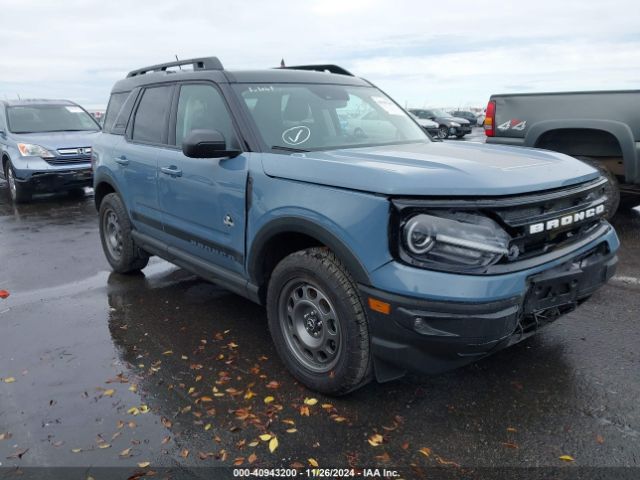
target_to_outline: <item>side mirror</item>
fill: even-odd
[[[227,150],[225,138],[218,130],[212,130],[198,129],[191,131],[183,141],[182,146],[182,150],[184,155],[191,158],[211,158],[234,157],[242,153],[238,150]]]

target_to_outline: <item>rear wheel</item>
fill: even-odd
[[[621,199],[619,183],[615,175],[608,169],[604,166],[596,159],[592,157],[582,157],[578,156],[577,158],[588,164],[600,172],[601,175],[608,179],[608,183],[605,188],[605,192],[607,197],[606,208],[607,206],[607,218],[610,219],[615,215],[620,205],[620,197]]]
[[[294,377],[310,388],[327,394],[338,395],[345,394],[370,381],[370,357],[368,324],[363,306],[355,284],[346,269],[333,253],[324,248],[312,248],[291,254],[279,263],[272,274],[267,293],[267,308],[270,332],[279,355]]]
[[[117,193],[112,193],[105,196],[100,205],[99,216],[100,237],[105,255],[113,270],[119,273],[130,273],[139,271],[147,265],[150,256],[136,245],[132,235],[132,226],[122,200]]]
[[[438,138],[445,139],[448,137],[448,127],[444,126],[440,126],[438,130]]]
[[[14,171],[11,163],[7,161],[5,168],[5,178],[7,181],[10,197],[14,203],[24,203],[29,202],[32,198],[32,192],[28,184],[21,183],[16,180]]]

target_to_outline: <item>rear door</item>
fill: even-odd
[[[221,92],[215,84],[208,82],[184,83],[177,87],[170,126],[169,137],[174,146],[159,153],[159,173],[158,188],[164,228],[171,246],[180,251],[231,271],[242,272],[244,268],[245,194],[248,171],[246,154],[242,154],[234,158],[188,158],[181,152],[182,141],[195,129],[217,130],[224,135],[228,148],[238,148],[238,135],[229,109]]]
[[[126,185],[123,193],[135,226],[140,232],[149,234],[164,240],[162,229],[162,215],[158,199],[157,183],[158,177],[158,158],[160,153],[168,147],[168,123],[172,97],[175,86],[171,83],[147,87],[142,91],[134,108],[133,117],[129,123],[125,137],[121,139],[112,152],[113,159],[119,166]]]

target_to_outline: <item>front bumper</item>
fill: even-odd
[[[375,373],[378,381],[388,381],[402,376],[409,371],[434,374],[465,365],[527,338],[540,328],[575,308],[614,275],[618,258],[605,241],[591,248],[547,269],[527,275],[524,289],[518,294],[505,299],[483,302],[446,301],[418,299],[361,286],[361,294],[367,304],[369,298],[390,304],[389,315],[369,308],[368,313]],[[449,288],[456,289],[456,284],[451,284]]]
[[[28,171],[28,175],[21,177],[18,176],[18,172],[16,172],[16,181],[28,185],[31,190],[35,192],[51,192],[83,187],[91,187],[93,183],[93,172],[90,166],[64,170],[34,171]]]

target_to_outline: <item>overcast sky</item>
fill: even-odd
[[[283,57],[287,64],[336,63],[375,83],[405,106],[484,106],[491,93],[531,91],[640,88],[640,2],[636,0],[542,0],[520,1],[464,0],[453,2],[432,1],[296,0],[231,1],[203,0],[66,1],[0,0],[0,98],[30,97],[71,99],[89,108],[105,106],[113,83],[134,68],[173,60],[175,53],[181,58],[217,55],[228,69],[276,67]]]

